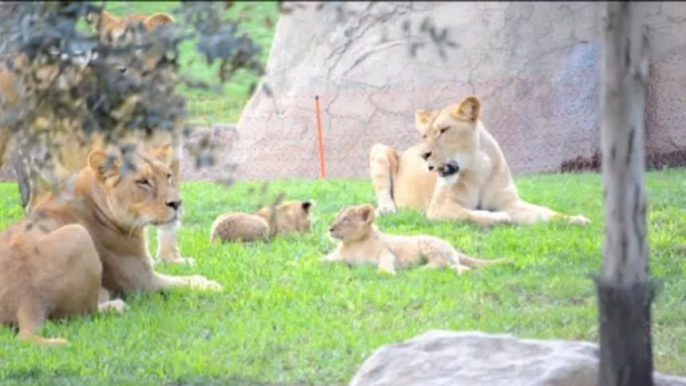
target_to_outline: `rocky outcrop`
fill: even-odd
[[[404,342],[381,347],[367,359],[351,381],[349,386],[515,386],[593,386],[598,384],[598,346],[594,343],[558,340],[520,340],[510,335],[475,332],[430,331]],[[654,379],[656,386],[686,386],[686,378],[670,376],[656,373]]]
[[[414,127],[413,113],[418,108],[440,108],[474,93],[483,100],[483,121],[501,145],[515,173],[557,171],[578,157],[591,160],[599,146],[602,3],[402,2],[346,3],[343,8],[357,14],[341,21],[335,2],[328,2],[319,9],[317,3],[303,3],[303,8],[280,17],[263,82],[271,91],[271,97],[262,86],[244,109],[238,124],[238,137],[232,155],[241,179],[315,178],[319,176],[318,148],[314,97],[319,95],[326,171],[328,177],[368,177],[368,153],[373,143],[382,142],[402,150],[419,139]],[[686,149],[686,131],[682,127],[683,109],[679,108],[678,87],[686,78],[686,9],[678,3],[652,3],[648,18],[652,64],[646,139],[647,155],[663,154]],[[412,58],[409,46],[421,37],[417,30],[427,16],[439,27],[448,27],[449,37],[456,44],[445,60],[430,42]],[[405,36],[401,27],[406,20],[411,21],[412,34]]]

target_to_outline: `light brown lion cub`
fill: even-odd
[[[19,329],[18,337],[40,344],[57,345],[68,343],[63,339],[47,339],[37,335],[46,319],[77,316],[98,310],[114,309],[122,311],[126,304],[121,300],[110,301],[110,295],[118,296],[140,291],[156,291],[179,286],[210,290],[220,290],[222,286],[201,276],[171,276],[155,272],[148,252],[145,228],[150,225],[160,226],[177,220],[182,203],[182,198],[174,180],[178,177],[169,166],[169,146],[164,146],[146,153],[136,153],[134,162],[135,171],[120,172],[123,166],[121,158],[101,151],[92,151],[88,158],[88,165],[78,174],[73,191],[65,189],[56,196],[49,192],[26,218],[0,233],[0,323],[17,324]]]
[[[426,235],[406,236],[386,234],[379,231],[374,223],[375,215],[374,207],[368,204],[363,205],[347,207],[340,211],[329,230],[329,235],[340,242],[336,250],[324,257],[319,261],[336,262],[342,262],[353,265],[362,264],[376,264],[381,272],[395,275],[395,269],[408,267],[424,258],[428,261],[422,268],[435,268],[452,267],[460,274],[471,267],[478,267],[486,265],[508,263],[507,259],[483,260],[470,257],[457,251],[447,242],[437,237]]]
[[[310,232],[311,222],[310,216],[313,205],[313,201],[290,201],[277,206],[273,213],[268,206],[262,208],[253,214],[239,212],[227,213],[216,218],[211,227],[210,243],[217,241],[223,242],[265,240],[275,236],[285,236],[297,233]],[[273,226],[269,227],[271,222]]]

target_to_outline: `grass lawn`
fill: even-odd
[[[225,123],[237,122],[241,112],[248,99],[248,91],[251,84],[259,79],[258,77],[245,71],[239,71],[231,81],[223,85],[221,94],[205,90],[189,89],[181,85],[179,91],[182,95],[188,98],[189,112],[194,121],[207,124],[212,122]],[[272,1],[260,2],[235,2],[235,5],[226,11],[227,15],[235,19],[241,20],[241,28],[250,35],[255,42],[262,47],[262,63],[266,64],[276,24],[279,15],[276,2]],[[181,45],[182,72],[192,75],[194,78],[205,81],[212,85],[218,84],[218,72],[219,62],[209,66],[201,54],[196,55],[197,52],[192,42],[188,41]],[[180,7],[180,1],[149,1],[141,2],[125,1],[121,2],[109,1],[106,6],[107,10],[115,15],[120,16],[132,13],[147,14],[152,14],[156,12],[170,12]],[[264,21],[268,18],[271,20],[272,25]]]
[[[208,242],[210,223],[225,210],[252,210],[260,199],[249,190],[259,185],[242,183],[227,189],[208,183],[187,183],[184,187],[185,225],[179,233],[183,254],[196,258],[196,267],[162,266],[157,270],[174,274],[202,274],[225,285],[223,293],[204,293],[181,289],[162,294],[135,295],[128,299],[129,311],[123,315],[94,315],[65,322],[49,322],[42,331],[45,336],[67,338],[73,345],[60,349],[41,349],[16,340],[10,328],[0,328],[0,385],[345,385],[371,352],[382,345],[407,339],[430,329],[472,330],[513,333],[520,337],[598,340],[595,290],[590,275],[600,270],[603,224],[601,180],[599,174],[522,176],[516,179],[523,198],[570,213],[585,215],[594,223],[587,229],[558,223],[525,227],[503,226],[484,231],[463,223],[432,223],[407,210],[377,221],[383,231],[410,234],[430,233],[447,239],[466,252],[481,258],[509,257],[516,261],[516,266],[496,266],[470,271],[460,278],[451,270],[437,271],[403,270],[395,277],[380,276],[372,266],[355,268],[317,263],[317,259],[334,247],[324,233],[340,206],[375,201],[370,181],[285,181],[272,183],[270,192],[283,191],[292,199],[316,199],[313,231],[306,235],[250,245],[211,246]],[[654,360],[658,371],[686,375],[686,183],[686,169],[647,173],[651,274],[665,283],[653,307]],[[0,184],[0,229],[21,217],[15,184]],[[154,230],[150,234],[152,249],[156,246]]]

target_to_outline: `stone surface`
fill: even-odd
[[[412,118],[416,108],[441,108],[473,93],[483,100],[483,121],[500,143],[515,173],[558,171],[565,160],[593,157],[599,146],[600,77],[602,46],[602,3],[431,2],[345,3],[344,8],[362,15],[339,21],[336,2],[328,2],[317,12],[317,3],[302,2],[304,8],[280,17],[263,82],[273,91],[270,98],[261,87],[245,108],[238,124],[238,137],[232,158],[238,165],[241,179],[261,179],[295,177],[318,178],[319,172],[315,96],[319,96],[327,177],[368,177],[368,153],[373,143],[380,142],[402,149],[419,140]],[[646,141],[649,156],[681,150],[686,164],[686,131],[681,127],[685,112],[680,107],[679,85],[686,81],[686,8],[679,3],[651,3],[648,20],[650,44],[653,50]],[[409,54],[409,43],[420,38],[417,31],[424,17],[431,17],[437,26],[449,28],[449,37],[459,45],[444,62],[430,43],[413,59]],[[400,28],[405,20],[411,20],[413,35],[405,38]]]
[[[368,358],[351,381],[349,386],[458,386],[463,385],[478,386],[597,386],[599,349],[595,343],[558,340],[521,340],[507,334],[488,334],[480,332],[459,332],[432,330],[404,342],[381,347]],[[686,386],[686,378],[665,375],[656,373],[654,377],[656,386]]]

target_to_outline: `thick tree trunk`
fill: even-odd
[[[644,191],[644,156],[643,152],[644,114],[648,75],[647,44],[643,22],[646,3],[628,2],[606,2],[602,108],[602,171],[604,187],[605,229],[602,276],[597,280],[600,326],[600,363],[599,386],[653,386],[653,370],[651,340],[650,313],[653,291],[649,281],[646,212],[646,199]]]

